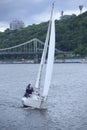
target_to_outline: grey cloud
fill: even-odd
[[[32,17],[30,16],[36,13],[39,13],[40,9],[41,7],[42,9],[42,5],[38,6],[40,5],[38,4],[35,2],[36,3],[30,2],[27,0],[20,0],[17,2],[14,1],[16,0],[3,0],[3,2],[0,1],[0,21],[4,21],[4,20],[8,21],[13,18],[15,17],[16,18],[17,17],[27,19],[25,18]]]
[[[26,23],[26,22],[29,23],[33,23],[32,19],[33,15],[37,14],[41,13],[40,14],[44,12],[45,10],[50,9],[51,9],[52,0],[16,0],[18,1],[14,0],[0,0],[0,22],[5,22],[3,23],[9,22],[14,19],[16,18],[22,20]],[[59,12],[62,10],[66,11],[67,10],[73,10],[77,8],[78,8],[78,7],[81,3],[84,7],[85,6],[87,5],[87,0],[55,0],[55,8],[56,8],[55,10]]]

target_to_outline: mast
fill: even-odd
[[[36,82],[35,87],[36,89],[40,88],[41,83],[41,79],[43,67],[43,65],[45,62],[46,55],[47,51],[48,44],[50,35],[51,25],[52,21],[52,17],[53,13],[54,4],[53,2],[52,7],[51,14],[49,22],[48,29],[45,42],[44,49],[42,54],[41,63],[40,64],[38,73]]]
[[[55,23],[53,17],[52,19],[51,30],[50,39],[49,46],[48,57],[47,62],[46,73],[44,87],[43,94],[43,96],[46,100],[48,93],[49,89],[51,80],[53,67],[54,60],[55,46]],[[54,3],[53,6],[54,8]]]

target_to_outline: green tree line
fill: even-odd
[[[79,54],[81,56],[86,56],[87,54],[87,12],[83,13],[78,16],[73,16],[73,14],[70,18],[66,19],[57,20],[55,21],[56,35],[56,48],[61,50],[64,51],[71,51],[75,53],[75,54]],[[48,22],[44,22],[39,24],[34,24],[26,27],[19,30],[11,30],[7,29],[3,32],[0,32],[0,49],[3,48],[5,48],[20,44],[29,40],[33,38],[37,38],[43,41],[44,43],[45,39],[48,25]]]

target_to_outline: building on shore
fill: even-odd
[[[10,30],[18,30],[24,27],[24,22],[20,20],[13,20],[12,22],[11,20],[10,26]]]

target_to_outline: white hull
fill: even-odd
[[[46,109],[46,102],[42,100],[42,98],[40,96],[33,94],[32,93],[31,97],[26,98],[28,97],[23,97],[22,100],[23,105],[27,107],[31,107],[37,109]]]

